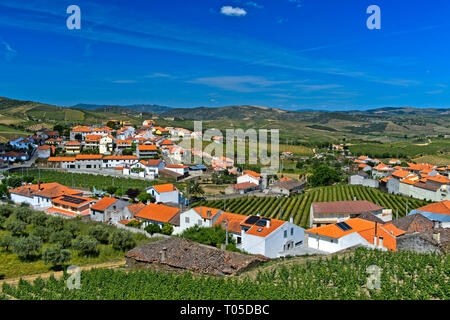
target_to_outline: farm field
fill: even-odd
[[[205,206],[215,208],[223,209],[226,204],[225,211],[244,215],[255,214],[259,212],[262,216],[280,219],[280,205],[282,206],[281,215],[281,220],[288,220],[292,216],[295,224],[305,227],[309,227],[309,216],[311,203],[316,202],[337,201],[352,200],[355,198],[358,200],[368,200],[385,208],[393,210],[393,216],[398,209],[398,216],[401,217],[406,214],[406,208],[408,205],[408,211],[428,204],[429,202],[396,195],[388,194],[372,188],[359,186],[345,185],[341,186],[320,187],[308,190],[304,194],[288,197],[245,197],[225,200],[215,200],[198,202],[197,206]]]
[[[432,155],[428,155],[412,159],[417,163],[427,163],[435,165],[440,166],[450,165],[450,152],[448,153],[434,156]]]
[[[81,290],[69,290],[66,285],[67,275],[57,280],[53,276],[46,280],[38,278],[32,282],[20,280],[17,286],[5,283],[2,286],[3,299],[10,297],[23,300],[96,300],[100,299],[117,300],[240,300],[291,300],[324,299],[336,300],[353,299],[396,299],[400,300],[417,299],[449,299],[449,268],[447,256],[443,255],[420,254],[409,252],[384,252],[359,248],[350,254],[342,257],[334,256],[279,267],[274,271],[258,271],[254,280],[247,276],[221,278],[209,276],[198,276],[187,273],[179,274],[150,271],[131,271],[104,269],[93,269],[81,272]],[[380,286],[378,290],[371,288],[368,284],[367,268],[374,265],[381,267]]]
[[[378,144],[380,143],[368,143],[354,144],[348,147],[353,154],[360,155],[366,155],[370,157],[383,158],[414,158],[426,155],[436,155],[439,153],[445,153],[450,152],[450,139],[435,139],[427,142],[413,142],[409,141],[401,142]]]

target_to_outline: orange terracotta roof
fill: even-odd
[[[49,145],[42,145],[44,146],[40,146],[39,145],[38,150],[47,150],[51,148]]]
[[[408,163],[409,167],[408,169],[411,170],[417,171],[421,171],[425,169],[433,169],[435,167],[434,165],[426,164],[423,163],[419,164]]]
[[[146,206],[146,205],[141,202],[140,202],[136,204],[129,205],[128,208],[133,215],[134,215],[140,211],[140,210]]]
[[[283,225],[287,221],[284,221],[276,219],[270,219],[270,227],[263,227],[255,225],[253,225],[247,232],[246,230],[246,234],[253,235],[261,237],[265,237],[269,235],[274,231]]]
[[[179,214],[180,209],[163,205],[164,204],[157,204],[151,203],[140,210],[135,216],[141,218],[154,221],[165,223],[172,219],[178,212]]]
[[[156,151],[159,149],[154,145],[138,145],[138,150],[143,151]]]
[[[65,196],[61,196],[54,199],[52,199],[52,203],[67,205],[71,207],[80,207],[85,205],[90,202],[95,200],[95,199],[84,197],[72,195],[73,197],[84,201],[79,203],[74,203],[63,200]]]
[[[75,217],[79,215],[86,216],[90,214],[89,208],[83,211],[75,213],[75,212],[70,211],[54,207],[52,207],[45,210],[45,212],[50,213],[56,213],[71,217]]]
[[[387,223],[384,223],[382,227],[387,231],[391,233],[393,236],[397,237],[406,233],[407,232],[398,228],[391,222]]]
[[[450,179],[441,175],[436,175],[434,176],[428,176],[427,179],[432,181],[444,184],[446,184],[450,183]]]
[[[416,210],[421,211],[434,213],[441,214],[450,215],[450,200],[446,200],[437,203],[433,203],[416,209]]]
[[[28,197],[28,191],[30,192],[30,196],[37,195],[44,197],[51,198],[55,198],[65,194],[68,195],[73,195],[82,193],[82,192],[75,190],[69,188],[65,186],[55,182],[51,183],[41,183],[38,190],[38,184],[31,185],[27,185],[16,188],[9,191],[11,193],[20,194]]]
[[[178,189],[172,184],[163,184],[159,185],[153,185],[152,187],[159,193],[166,192],[177,191]]]
[[[360,168],[364,168],[368,166],[367,164],[359,164],[358,167]]]
[[[49,157],[47,160],[47,161],[52,162],[73,162],[75,161],[75,157]]]
[[[228,230],[231,232],[240,234],[241,232],[241,223],[246,220],[248,216],[237,214],[225,212],[223,212],[216,221],[213,225],[214,226],[220,225],[222,228],[227,220],[228,220]]]
[[[239,183],[234,185],[234,188],[237,190],[244,190],[258,187],[258,185],[253,183],[247,182],[242,182],[244,183]]]
[[[405,178],[399,181],[402,183],[403,183],[407,184],[412,185],[418,182],[419,179],[418,178],[416,175],[414,175],[407,178]]]
[[[202,218],[210,220],[211,219],[220,211],[222,210],[218,209],[212,208],[206,207],[197,207],[193,209],[202,217]],[[208,210],[211,214],[208,218]]]
[[[282,181],[291,181],[292,179],[288,177],[283,177],[279,180]]]
[[[166,168],[184,168],[182,169],[186,168],[189,168],[189,166],[181,165],[167,165]]]
[[[118,199],[113,198],[109,197],[105,197],[103,198],[92,206],[91,205],[91,209],[99,211],[103,211],[113,204],[114,203],[118,201]]]
[[[399,170],[394,172],[393,171],[392,176],[400,178],[404,178],[409,175],[412,174],[408,171],[403,170]]]
[[[100,135],[86,135],[85,140],[88,141],[98,141],[104,136]]]
[[[140,163],[147,166],[157,166],[163,161],[159,159],[151,159],[149,160],[141,160]]]
[[[136,160],[139,158],[136,156],[131,155],[128,155],[124,156],[106,156],[102,159],[107,160]]]
[[[65,145],[73,146],[77,145],[75,146],[81,146],[81,143],[77,141],[68,141],[70,142],[66,142]]]
[[[103,155],[76,155],[76,160],[95,160],[102,159],[103,157]]]

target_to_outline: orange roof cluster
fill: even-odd
[[[84,197],[73,195],[71,195],[72,197],[80,200],[80,201],[83,200],[79,203],[75,203],[64,200],[62,199],[65,199],[65,195],[52,199],[52,203],[61,204],[76,208],[81,207],[95,200],[96,199]]]
[[[44,197],[50,198],[54,198],[58,197],[62,195],[73,195],[82,193],[76,190],[71,189],[65,186],[55,182],[50,183],[41,183],[40,185],[36,184],[32,185],[27,185],[16,188],[9,191],[11,193],[13,193],[28,196],[38,195]]]
[[[408,163],[409,168],[407,169],[415,171],[421,171],[427,169],[434,169],[435,166],[430,164],[423,164],[425,163],[418,164]]]
[[[81,146],[81,142],[75,141],[68,141],[70,142],[66,142],[65,145],[72,146]]]
[[[86,135],[85,140],[87,142],[96,142],[100,141],[103,136],[101,135]]]
[[[257,180],[261,179],[262,175],[258,173],[251,170],[244,170],[241,176],[240,177],[247,175],[249,175],[253,177],[259,179]]]
[[[90,207],[92,210],[103,211],[113,204],[119,200],[114,198],[109,197],[105,197],[103,198],[92,206]]]
[[[146,206],[146,205],[141,202],[140,202],[136,204],[129,205],[128,208],[133,215],[136,215],[140,210]]]
[[[180,209],[172,207],[167,206],[162,204],[157,204],[151,203],[140,210],[135,216],[141,218],[154,221],[165,223],[169,222],[174,216],[180,212]]]
[[[434,176],[428,176],[427,179],[429,180],[443,184],[447,184],[450,183],[450,179],[447,178],[447,177],[440,175],[436,175]]]
[[[107,160],[137,160],[138,158],[137,156],[129,155],[123,156],[123,155],[121,156],[106,156],[102,159]]]

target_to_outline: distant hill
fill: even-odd
[[[95,111],[109,111],[113,110],[121,112],[126,112],[130,110],[137,112],[141,112],[152,113],[158,114],[166,112],[172,109],[171,107],[163,106],[152,104],[140,104],[120,106],[118,105],[107,105],[85,104],[77,104],[71,108],[90,110]]]

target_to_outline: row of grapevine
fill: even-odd
[[[222,209],[226,206],[226,211],[246,215],[259,213],[263,216],[274,218],[279,218],[281,209],[281,215],[282,219],[287,220],[292,216],[295,223],[302,226],[308,226],[309,222],[309,215],[311,204],[314,202],[356,200],[367,200],[388,209],[392,209],[394,217],[397,212],[399,217],[406,215],[408,211],[428,204],[427,201],[410,198],[402,196],[384,193],[377,189],[359,186],[344,185],[342,186],[321,187],[308,190],[306,193],[285,198],[283,197],[250,197],[250,196],[233,199],[208,201],[203,201],[195,204],[199,206],[205,206]]]
[[[48,280],[37,279],[33,282],[20,280],[17,286],[3,284],[2,292],[17,299],[34,300],[46,299],[51,300],[88,300],[97,299],[120,300],[151,300],[155,299],[166,300],[286,300],[323,299],[343,300],[354,299],[393,299],[397,300],[416,299],[439,299],[446,300],[450,299],[449,262],[446,255],[420,254],[409,252],[387,252],[358,248],[353,253],[339,257],[335,256],[278,266],[275,270],[260,271],[252,276],[246,275],[226,277],[198,276],[187,273],[182,274],[152,271],[131,271],[104,269],[95,269],[81,272],[81,289],[68,290],[66,282],[68,275],[58,280],[51,276]],[[380,270],[380,287],[376,290],[368,284],[368,266],[379,266]]]

